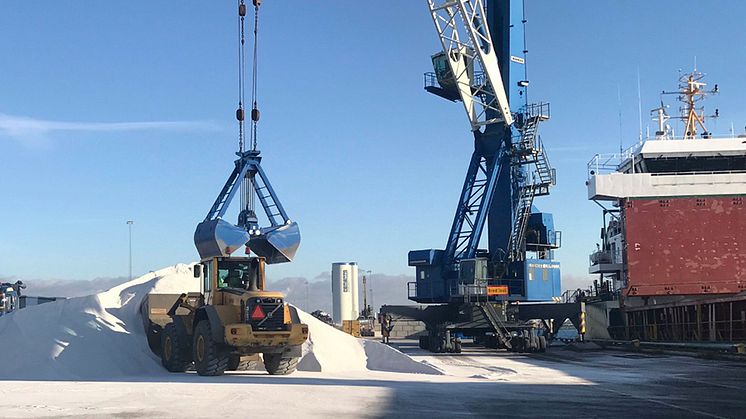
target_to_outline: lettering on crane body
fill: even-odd
[[[510,58],[511,61],[520,64],[525,64],[525,62],[524,58],[519,57],[511,55]]]
[[[559,268],[559,264],[547,263],[529,263],[528,266],[530,268],[554,269],[558,269]]]

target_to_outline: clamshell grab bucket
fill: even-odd
[[[260,235],[252,236],[245,230],[221,219],[202,221],[197,227],[194,236],[194,242],[199,254],[202,259],[214,257],[227,257],[244,245],[248,245],[251,250],[258,256],[264,257],[267,264],[290,262],[294,258],[300,243],[300,232],[297,222],[292,222],[279,226],[262,228]]]

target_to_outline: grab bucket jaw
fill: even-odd
[[[248,244],[251,250],[257,255],[265,258],[267,264],[283,263],[292,261],[296,253],[300,243],[300,233],[298,224],[295,222],[290,222],[284,225],[264,228],[261,229],[261,234],[257,236],[251,236]]]
[[[198,224],[194,236],[194,242],[200,256],[203,259],[214,257],[227,257],[248,242],[249,242],[250,236],[247,231],[230,223],[218,218],[218,219],[204,221]]]

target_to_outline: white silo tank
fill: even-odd
[[[335,323],[340,324],[345,320],[353,320],[352,314],[353,308],[351,272],[351,268],[349,263],[332,263],[332,317]]]
[[[352,319],[354,320],[358,318],[360,314],[359,300],[358,273],[358,266],[356,262],[350,262],[351,281],[352,301]]]

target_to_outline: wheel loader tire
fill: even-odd
[[[299,361],[299,357],[286,358],[282,358],[282,354],[277,354],[265,353],[263,356],[265,368],[270,375],[287,375],[293,373],[296,369]]]
[[[259,363],[255,360],[246,360],[242,361],[240,356],[236,355],[231,355],[227,366],[226,371],[247,371],[254,370]]]
[[[223,345],[214,342],[212,338],[211,326],[208,320],[202,320],[196,325],[194,336],[193,353],[195,369],[200,376],[218,376],[223,374],[228,366],[230,355],[227,350]]]
[[[162,364],[169,372],[185,372],[192,365],[191,348],[189,341],[189,337],[184,333],[179,331],[177,327],[172,322],[163,329],[161,336],[161,348],[160,348]]]

